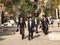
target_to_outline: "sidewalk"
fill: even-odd
[[[27,35],[28,37],[28,32],[26,28],[26,32],[25,37],[27,37],[23,40],[21,40],[21,37],[18,31],[17,33],[13,35],[9,35],[1,36],[0,39],[0,45],[60,45],[60,40],[49,40],[48,35],[44,35],[41,29],[39,29],[39,33],[38,34],[34,33],[34,39],[33,39],[29,41]],[[60,26],[59,28],[55,25],[57,25],[55,22],[54,27],[55,28],[50,27],[49,30],[50,33],[54,32],[57,33],[59,32],[60,34],[59,30],[60,32]]]

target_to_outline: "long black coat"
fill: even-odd
[[[20,25],[20,28],[24,28],[25,24],[25,21],[22,21],[22,23],[20,22],[17,24]]]
[[[49,22],[47,18],[46,17],[45,22],[43,18],[41,21],[41,23],[42,25],[41,24],[42,30],[48,30],[48,26]]]
[[[23,34],[24,34],[24,27],[26,26],[25,21],[21,21],[23,22],[19,22],[18,25],[20,25],[20,33]]]

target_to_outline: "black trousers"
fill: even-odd
[[[24,39],[24,34],[22,34],[22,39]]]
[[[22,39],[24,39],[24,34],[25,36],[24,32],[24,28],[20,28],[20,35],[22,35]]]
[[[32,31],[30,32],[29,33],[28,39],[30,39],[28,40],[33,39],[33,31]]]
[[[36,29],[36,33],[38,33],[38,26],[39,25],[35,24]]]
[[[48,34],[48,30],[43,30],[44,35],[45,34]]]

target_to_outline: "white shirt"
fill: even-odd
[[[31,23],[32,23],[30,20],[30,26],[31,28]]]
[[[45,18],[44,21],[46,20]]]
[[[35,17],[35,24],[37,24],[37,19]]]

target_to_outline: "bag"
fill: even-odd
[[[16,32],[18,32],[20,30],[17,28]]]

